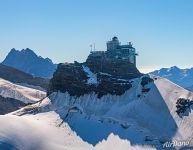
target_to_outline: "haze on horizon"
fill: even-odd
[[[21,49],[29,47],[29,48],[34,50],[38,55],[51,58],[55,63],[66,62],[72,62],[75,60],[82,62],[84,62],[90,51],[90,44],[95,43],[97,50],[106,50],[106,42],[114,36],[117,36],[122,43],[123,44],[131,41],[139,54],[137,58],[137,67],[143,72],[148,72],[163,67],[179,66],[183,68],[192,67],[193,65],[192,59],[193,53],[193,18],[193,1],[168,0],[160,0],[156,1],[152,0],[147,1],[125,0],[118,1],[114,0],[92,0],[94,1],[86,0],[81,1],[73,0],[69,1],[33,0],[20,0],[14,1],[10,0],[0,1],[0,19],[1,23],[0,34],[0,39],[1,43],[0,50],[0,61],[2,61],[10,50],[12,48]]]

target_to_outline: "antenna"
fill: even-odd
[[[94,52],[95,50],[95,42],[94,44]]]
[[[92,44],[90,45],[91,51],[92,53]]]

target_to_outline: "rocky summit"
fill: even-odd
[[[28,48],[20,50],[17,50],[13,48],[6,57],[4,61],[1,63],[7,66],[12,67],[19,70],[32,75],[35,77],[51,78],[57,66],[57,65],[52,62],[51,59],[42,57],[37,55],[34,51]]]
[[[117,42],[117,38],[114,37],[111,42],[106,43],[108,44],[107,48],[110,47],[109,44],[114,44],[112,49],[107,49],[107,51],[92,51],[85,63],[80,63],[76,62],[72,63],[59,64],[57,69],[53,76],[53,78],[51,79],[48,91],[48,95],[54,92],[60,91],[64,93],[67,92],[72,96],[76,96],[78,97],[85,94],[91,93],[93,92],[97,94],[99,98],[103,96],[108,94],[115,95],[122,95],[127,90],[132,87],[132,81],[131,79],[140,77],[142,75],[136,67],[136,63],[130,60],[131,56],[135,59],[135,55],[134,48],[130,45],[128,45],[128,50],[126,46],[124,46],[124,51],[120,48],[123,48],[118,44],[116,48],[115,46]],[[127,53],[127,55],[121,54],[122,52]],[[120,53],[116,53],[117,50]],[[113,39],[114,41],[116,43],[113,43]],[[131,54],[130,56],[130,52],[132,52]],[[115,57],[119,55],[119,57]]]

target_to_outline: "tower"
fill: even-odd
[[[112,38],[112,40],[107,42],[107,51],[113,51],[117,49],[120,44],[118,38],[116,36]]]

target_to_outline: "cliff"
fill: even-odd
[[[93,92],[97,94],[99,98],[103,96],[108,94],[115,95],[120,95],[124,94],[126,90],[130,89],[132,86],[132,82],[130,79],[136,78],[141,76],[142,75],[134,65],[127,61],[123,60],[107,60],[102,63],[100,63],[97,61],[93,59],[87,59],[87,61],[83,63],[74,62],[74,63],[59,64],[57,69],[53,76],[53,78],[51,79],[47,94],[49,95],[53,92],[55,92],[60,91],[64,93],[67,92],[72,96],[76,96],[78,97],[85,94],[91,93]]]

